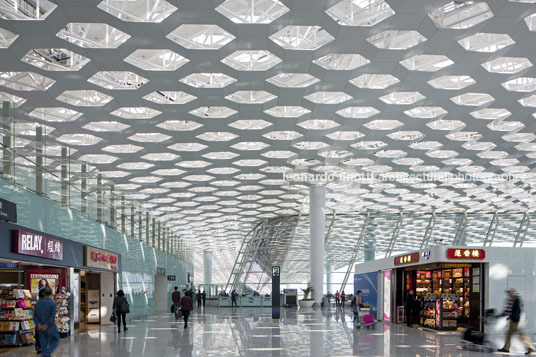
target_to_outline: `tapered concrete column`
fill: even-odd
[[[323,294],[324,255],[325,231],[325,202],[326,190],[325,186],[312,186],[309,191],[310,231],[310,267],[311,277],[310,281],[314,291],[312,296],[316,305],[321,303]]]
[[[204,284],[212,284],[212,251],[208,250],[204,250],[203,253],[203,259],[204,279]]]
[[[133,238],[135,238],[135,208],[133,204],[131,204],[131,212],[130,217],[131,221],[130,222],[130,236]]]
[[[143,240],[143,234],[142,236],[143,228],[143,218],[141,210],[139,211],[138,212],[138,239],[141,243]]]
[[[12,174],[12,168],[14,156],[12,154],[12,139],[13,119],[11,115],[11,103],[4,100],[2,108],[2,116],[3,138],[2,159],[3,163],[2,168],[2,173],[6,178],[10,178]]]
[[[102,179],[102,175],[98,173],[97,178],[97,216],[96,218],[97,222],[102,223],[103,221],[103,194]]]
[[[115,201],[114,188],[114,184],[110,185],[110,197],[109,202],[110,206],[109,211],[110,216],[109,219],[109,223],[110,227],[114,229],[116,228],[116,224],[115,219],[116,221]]]
[[[86,216],[88,208],[87,195],[87,165],[85,164],[81,164],[81,214]]]
[[[331,270],[332,268],[328,266],[327,268],[326,266],[326,292],[328,293],[332,293],[331,289],[332,279],[332,272]]]
[[[65,147],[61,147],[61,204],[64,208],[68,206],[69,199],[68,194],[68,184],[67,180],[68,172],[68,157],[67,148]]]
[[[159,250],[164,250],[163,247],[164,246],[162,240],[162,236],[161,223],[159,220],[157,223],[157,234],[158,232],[157,241],[158,242],[157,245]]]
[[[146,212],[146,222],[145,220],[146,226],[146,232],[145,230],[146,235],[145,240],[146,238],[146,243],[149,247],[150,243],[150,221],[149,212]]]
[[[36,188],[35,190],[36,194],[41,195],[43,194],[43,128],[40,126],[36,126],[36,138],[35,142],[36,154],[36,170],[35,168],[36,178],[35,180],[36,184]]]
[[[126,234],[126,216],[125,211],[126,213],[125,202],[125,198],[123,194],[121,197],[121,232],[124,234]]]

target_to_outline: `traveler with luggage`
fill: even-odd
[[[497,351],[500,352],[504,352],[508,353],[510,349],[511,341],[512,336],[516,333],[518,333],[523,343],[527,349],[526,354],[528,355],[535,351],[534,345],[532,343],[529,336],[522,331],[519,327],[519,324],[521,312],[521,306],[522,306],[519,294],[515,289],[511,288],[507,290],[507,295],[508,297],[506,306],[502,316],[506,316],[509,321],[509,326],[505,343],[503,347]]]

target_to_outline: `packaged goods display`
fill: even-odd
[[[468,267],[461,268],[426,270],[420,270],[416,271],[415,284],[417,285],[415,290],[417,298],[423,301],[420,321],[422,326],[440,329],[457,329],[460,319],[467,321],[470,313],[470,299],[472,283],[472,268]],[[436,307],[437,300],[440,300],[440,306]]]
[[[32,320],[33,314],[33,302],[30,298],[31,296],[29,290],[3,288],[0,301],[0,346],[18,346],[31,344],[35,343],[33,335],[35,327]]]
[[[70,306],[69,301],[71,294],[63,288],[60,293],[56,294],[55,301],[57,305],[56,324],[58,328],[59,335],[64,337],[68,335],[70,331]]]

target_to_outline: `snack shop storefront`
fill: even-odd
[[[502,312],[506,296],[504,291],[508,288],[516,288],[523,296],[526,308],[527,329],[531,331],[535,330],[534,322],[528,321],[536,315],[535,306],[536,299],[532,293],[532,287],[536,280],[527,267],[535,267],[536,248],[484,247],[459,247],[435,246],[423,250],[355,265],[356,281],[373,281],[374,289],[378,290],[376,305],[378,319],[386,322],[407,323],[408,317],[412,326],[444,331],[470,327],[483,331],[483,314],[486,309],[492,308]],[[408,305],[408,294],[412,290],[414,294],[413,303]]]

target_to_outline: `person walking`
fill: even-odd
[[[117,318],[117,323],[118,333],[122,332],[121,331],[121,323],[122,321],[125,333],[128,329],[126,326],[126,314],[130,312],[129,305],[124,293],[123,290],[118,290],[116,296],[113,301],[112,312]]]
[[[339,307],[340,305],[340,295],[338,291],[336,291],[335,298],[336,302],[336,306]]]
[[[191,296],[191,292],[188,292],[181,298],[180,303],[180,309],[184,318],[184,328],[188,328],[188,321],[190,313],[193,309],[193,304]]]
[[[36,354],[41,354],[42,352],[42,350],[40,346],[39,331],[37,328],[34,331],[35,346]],[[44,292],[43,288],[40,288],[38,292],[38,294],[35,298],[37,302],[38,301],[44,298]]]
[[[519,327],[519,324],[521,312],[521,306],[522,306],[519,294],[515,289],[511,288],[507,290],[507,303],[504,311],[502,316],[506,316],[509,321],[509,326],[506,339],[504,346],[500,349],[498,349],[498,352],[509,352],[511,343],[511,339],[514,334],[517,333],[519,334],[521,340],[527,349],[525,354],[528,355],[535,351],[534,345],[532,343],[529,336],[522,331]]]
[[[232,306],[236,306],[238,307],[236,299],[237,299],[237,295],[238,295],[235,289],[231,292]]]
[[[414,301],[414,292],[415,291],[411,290],[407,293],[405,305],[406,314],[407,326],[411,328],[412,322],[412,313]]]
[[[200,308],[202,303],[202,297],[201,292],[199,289],[196,295],[196,299],[198,308]]]
[[[172,298],[172,302],[174,307],[173,310],[175,317],[176,321],[177,320],[181,317],[179,316],[180,306],[180,301],[181,297],[180,290],[179,292],[177,285],[176,287],[175,285],[174,290],[171,296]]]
[[[205,307],[206,299],[207,295],[205,290],[204,289],[201,295],[202,295],[202,304],[203,308]]]
[[[55,320],[57,308],[57,306],[53,299],[53,293],[51,287],[44,287],[42,290],[43,296],[34,307],[33,320],[37,330],[39,331],[39,343],[44,357],[50,357],[59,344],[59,335]]]
[[[360,328],[360,323],[359,308],[363,306],[362,295],[362,291],[358,290],[355,297],[353,301],[354,323],[354,325],[358,328]]]
[[[344,291],[342,291],[341,296],[341,305],[344,310],[345,304],[346,296]]]

